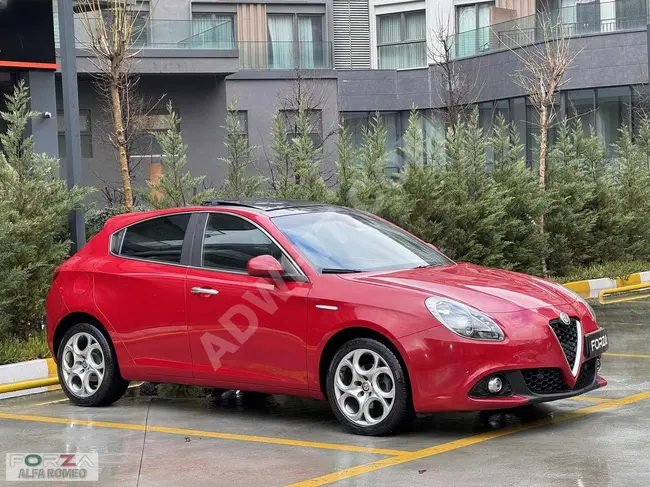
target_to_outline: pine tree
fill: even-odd
[[[431,159],[428,164],[424,164],[424,137],[421,125],[421,121],[417,110],[413,107],[410,113],[404,139],[404,146],[399,149],[404,158],[405,165],[400,177],[401,187],[403,196],[400,202],[404,210],[404,220],[403,224],[407,230],[426,241],[436,244],[441,231],[440,224],[441,215],[439,214],[440,200],[443,196],[441,192],[441,166],[439,161]],[[437,150],[430,154],[438,154]]]
[[[259,175],[247,175],[247,169],[254,164],[254,155],[257,147],[249,145],[248,139],[237,116],[236,99],[233,99],[226,112],[226,139],[224,143],[227,149],[229,157],[218,158],[227,167],[227,172],[223,186],[219,193],[222,197],[233,199],[243,199],[252,197],[258,194],[264,181]]]
[[[504,251],[507,246],[504,237],[503,223],[506,218],[506,206],[510,199],[494,182],[486,173],[486,139],[478,123],[478,111],[474,110],[470,120],[457,125],[455,133],[449,130],[447,134],[446,151],[447,163],[443,172],[441,193],[445,196],[440,200],[441,234],[437,240],[441,249],[455,259],[490,266],[501,267],[505,265]]]
[[[548,246],[548,269],[551,274],[562,275],[571,267],[591,263],[592,243],[589,238],[595,226],[595,216],[588,203],[593,199],[594,185],[590,179],[581,160],[581,155],[577,150],[576,142],[580,143],[583,131],[578,118],[570,125],[566,120],[559,124],[557,140],[550,148],[547,166],[547,186],[548,208],[545,224]]]
[[[156,184],[148,180],[148,188],[137,191],[141,198],[150,206],[155,209],[173,208],[199,204],[214,197],[215,193],[212,189],[201,189],[206,176],[193,177],[189,171],[183,171],[187,161],[187,146],[183,141],[180,131],[180,120],[176,114],[170,101],[167,106],[167,120],[168,130],[154,134],[162,152],[163,173]]]
[[[45,313],[44,304],[55,267],[68,257],[71,242],[66,238],[68,216],[73,209],[80,207],[82,199],[89,193],[90,189],[67,189],[65,182],[57,177],[59,166],[58,160],[35,154],[33,136],[23,137],[29,121],[37,117],[38,113],[29,109],[29,90],[21,81],[7,98],[7,111],[0,114],[7,126],[6,132],[0,135],[2,150],[0,154],[0,335],[16,335],[23,338],[40,330],[43,317]]]
[[[307,107],[305,97],[300,97],[295,122],[295,136],[292,140],[290,148],[291,160],[295,183],[290,192],[291,197],[299,200],[323,202],[326,200],[326,186],[320,173],[319,154],[319,148],[315,147],[311,136],[312,130],[310,123],[310,113]]]
[[[541,275],[541,256],[545,256],[546,244],[545,234],[539,232],[537,222],[545,210],[545,193],[539,189],[534,171],[526,166],[523,156],[524,150],[515,126],[507,124],[503,116],[498,116],[489,141],[493,152],[492,177],[498,187],[508,198],[505,207],[506,218],[503,224],[504,240],[507,244],[503,252],[507,267],[520,272]]]
[[[350,132],[342,122],[339,127],[339,136],[337,142],[338,159],[337,164],[338,185],[333,198],[334,202],[339,205],[349,207],[353,206],[351,191],[355,181],[357,169],[354,162],[356,157],[356,152],[352,146],[352,141]]]
[[[600,263],[612,260],[622,260],[627,258],[624,235],[629,224],[621,200],[617,197],[612,160],[607,158],[605,147],[601,138],[592,131],[588,136],[579,127],[575,126],[573,143],[575,147],[576,157],[586,176],[587,182],[591,184],[592,191],[586,201],[585,206],[594,216],[593,226],[591,232],[586,238],[590,246],[588,257],[588,263]]]
[[[358,151],[359,165],[356,184],[356,197],[360,208],[385,218],[397,224],[403,221],[407,209],[403,208],[404,201],[400,186],[396,183],[387,179],[385,172],[391,152],[386,150],[387,130],[379,114],[377,112],[371,120],[369,126],[362,128],[362,144]]]
[[[279,111],[276,111],[273,118],[272,129],[272,143],[271,148],[273,155],[273,159],[270,163],[272,175],[272,179],[271,183],[273,196],[277,198],[284,199],[290,198],[292,193],[293,179],[292,159],[291,148],[287,140],[286,128],[283,117]]]
[[[615,183],[617,197],[622,205],[625,225],[625,231],[622,238],[628,254],[631,258],[646,259],[650,256],[649,246],[650,242],[650,194],[650,171],[647,164],[647,158],[643,140],[640,144],[633,140],[628,131],[623,127],[616,148],[619,164],[619,168]],[[640,132],[645,131],[650,132],[650,122],[645,120],[641,122]]]

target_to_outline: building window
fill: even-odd
[[[323,41],[323,15],[281,14],[268,14],[267,19],[269,48],[268,53],[268,69],[313,69],[329,67],[328,50],[327,46]]]
[[[309,116],[310,132],[313,145],[316,148],[322,149],[323,143],[322,114],[322,110],[309,110]],[[290,143],[299,136],[297,123],[298,111],[296,110],[282,110],[280,112],[284,122],[288,142]]]
[[[494,1],[460,6],[456,6],[456,32],[458,32],[455,43],[456,49],[457,57],[470,56],[480,52],[488,50],[490,45],[490,8],[494,6]]]
[[[148,24],[150,20],[148,11],[138,11],[133,13],[134,17],[131,38],[134,47],[146,47],[149,43],[149,39]]]
[[[615,149],[614,145],[618,142],[620,134],[620,128],[624,126],[630,127],[632,122],[631,97],[631,92],[630,87],[616,87],[614,88],[603,88],[597,90],[596,130],[598,135],[601,136],[605,145],[606,154],[611,157],[615,155]]]
[[[134,128],[138,133],[132,136],[132,141],[128,150],[130,157],[143,157],[145,156],[158,157],[162,155],[162,149],[157,140],[157,135],[170,129],[168,114],[166,111],[153,111],[145,115],[139,117],[135,124]]]
[[[235,49],[235,39],[234,14],[220,13],[204,13],[192,12],[192,36],[188,41],[190,48],[197,48],[227,50]]]
[[[592,130],[595,130],[595,90],[590,89],[584,90],[575,90],[567,92],[566,114],[569,119],[573,120],[574,118],[580,120],[582,125],[583,131],[586,135],[590,134]]]
[[[248,118],[247,111],[241,110],[236,112],[236,117],[239,123],[239,129],[238,133],[242,135],[246,138],[247,145],[249,144],[248,123]]]
[[[378,16],[377,26],[378,64],[379,69],[396,69],[425,67],[427,63],[426,42],[426,19],[424,10]]]
[[[90,110],[80,110],[80,125],[81,153],[83,158],[92,158],[93,156]],[[65,141],[65,134],[64,115],[63,111],[57,111],[57,118],[58,142],[59,153],[59,157],[64,160],[67,157]]]

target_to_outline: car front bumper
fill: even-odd
[[[497,316],[506,333],[506,339],[502,342],[475,341],[456,336],[443,326],[438,326],[422,332],[400,338],[400,345],[406,354],[415,410],[419,413],[443,411],[462,411],[502,409],[572,397],[605,386],[607,382],[597,374],[595,358],[581,356],[579,372],[574,376],[563,350],[549,323],[549,319],[557,317],[560,310],[529,310]],[[509,388],[501,394],[477,394],[476,388],[480,383],[495,375],[500,377]],[[561,309],[582,321],[582,336],[578,339],[583,340],[584,334],[597,330],[598,326],[589,315],[577,316],[576,309]],[[551,375],[552,384],[546,384],[546,379],[541,375]]]

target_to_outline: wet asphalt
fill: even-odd
[[[99,482],[93,485],[112,486],[315,486],[319,485],[348,486],[544,486],[573,487],[650,485],[650,299],[595,307],[600,324],[609,330],[610,351],[604,358],[601,374],[610,382],[607,387],[577,398],[503,412],[439,414],[418,418],[409,431],[398,436],[373,438],[350,435],[338,425],[326,402],[279,396],[260,396],[230,391],[217,399],[167,399],[143,396],[136,387],[112,407],[92,409],[71,406],[60,391],[0,401],[0,485],[19,485],[5,481],[5,454],[15,452],[97,452],[99,456]],[[84,485],[58,481],[28,483],[45,486]]]

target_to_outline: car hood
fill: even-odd
[[[466,304],[486,313],[504,313],[536,308],[561,306],[573,303],[576,299],[569,291],[565,291],[541,279],[509,271],[484,267],[466,263],[462,263],[449,266],[381,272],[341,275],[345,279],[371,284],[386,286],[449,298]]]

